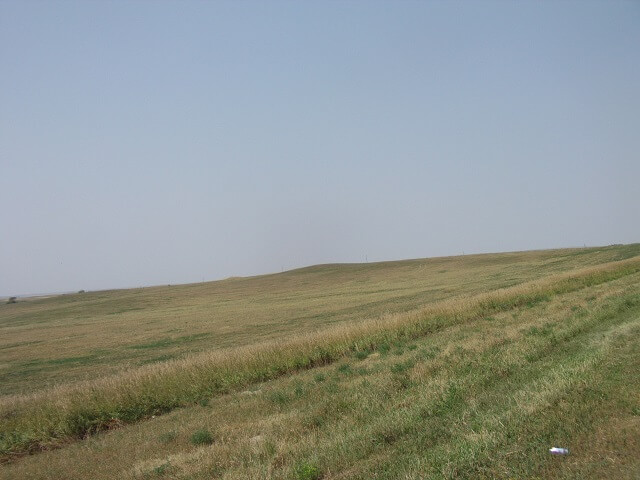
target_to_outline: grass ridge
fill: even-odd
[[[60,387],[34,394],[0,399],[0,459],[6,461],[19,455],[50,448],[104,430],[196,403],[204,398],[228,392],[255,382],[265,381],[294,371],[330,363],[350,353],[371,350],[399,339],[417,338],[446,327],[514,308],[532,305],[556,295],[607,282],[640,271],[640,258],[634,258],[608,263],[466,298],[457,298],[436,303],[418,311],[394,315],[329,329],[279,343],[274,342],[261,345],[195,355],[190,358],[146,366],[124,374],[71,386]]]

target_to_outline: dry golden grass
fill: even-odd
[[[388,315],[378,319],[337,326],[312,334],[299,335],[286,341],[241,347],[224,351],[214,351],[145,367],[111,377],[69,386],[58,387],[28,395],[3,397],[0,401],[0,436],[2,453],[7,456],[54,446],[91,433],[166,412],[178,407],[195,403],[212,395],[224,393],[251,383],[276,378],[286,373],[332,362],[351,352],[367,351],[388,342],[419,338],[429,333],[496,313],[546,300],[553,296],[608,282],[640,271],[640,258],[631,258],[549,277],[544,279],[473,296],[440,301],[422,309],[402,314]]]
[[[439,258],[365,264],[316,266],[273,275],[189,285],[95,292],[24,301],[11,305],[0,305],[0,395],[31,392],[52,385],[104,376],[145,364],[181,357],[195,352],[247,345],[268,340],[281,341],[288,337],[338,324],[414,310],[430,303],[457,296],[470,296],[570,270],[604,263],[640,254],[640,244],[599,248],[570,249]]]
[[[249,389],[210,397],[207,404],[196,405],[22,459],[0,468],[0,478],[69,479],[210,479],[282,478],[289,479],[404,478],[408,479],[477,478],[636,478],[640,467],[636,454],[640,379],[634,374],[640,366],[640,273],[635,259],[516,287],[520,301],[507,308],[514,292],[509,290],[439,306],[437,311],[457,314],[427,335],[389,338],[365,359],[352,352],[337,358],[336,363],[249,385]],[[189,440],[198,429],[211,430],[215,442],[209,446],[195,446]],[[573,453],[564,459],[550,456],[546,450],[553,445],[568,446]],[[397,329],[412,321],[412,314],[389,317]],[[467,317],[468,308],[493,305],[493,312]]]

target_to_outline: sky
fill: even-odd
[[[640,1],[493,2],[295,1],[156,1],[0,1],[0,295],[11,295],[183,283],[273,272],[319,263],[375,261],[476,253],[640,242]]]

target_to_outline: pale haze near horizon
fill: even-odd
[[[316,263],[374,261],[473,253],[640,242],[640,2],[4,2],[0,3],[0,200],[4,210],[0,236],[0,295],[173,284],[279,271]]]

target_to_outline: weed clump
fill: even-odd
[[[402,373],[414,367],[415,363],[411,360],[407,360],[407,361],[392,365],[390,370],[394,373]]]
[[[164,464],[157,466],[153,469],[153,473],[156,475],[164,475],[168,470],[171,466],[169,463],[164,463]]]
[[[351,370],[351,365],[347,363],[346,363],[338,366],[337,370],[338,372],[346,375],[352,373]]]
[[[367,358],[369,354],[369,352],[367,351],[359,351],[355,353],[355,357],[360,360],[363,360]]]
[[[192,444],[197,445],[208,445],[212,444],[214,440],[212,435],[209,431],[204,429],[200,429],[193,433],[190,440]]]
[[[278,405],[284,405],[288,403],[289,401],[289,397],[285,392],[279,391],[275,391],[270,394],[269,399],[274,403]]]
[[[294,395],[299,398],[303,396],[305,392],[304,387],[304,385],[300,383],[299,383],[295,385],[294,390]]]
[[[322,476],[320,469],[317,466],[307,462],[304,462],[297,465],[295,469],[295,478],[298,480],[320,480]]]

